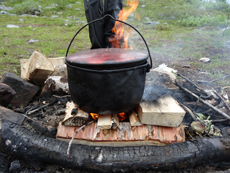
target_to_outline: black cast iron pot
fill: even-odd
[[[135,108],[139,103],[143,94],[145,83],[146,72],[148,72],[152,66],[152,61],[147,44],[140,32],[130,25],[122,21],[114,19],[111,15],[107,15],[102,18],[93,21],[82,27],[75,35],[71,41],[66,54],[66,60],[68,76],[69,89],[73,102],[79,106],[79,108],[87,112],[101,114],[112,114],[124,112],[127,112]],[[71,45],[77,34],[85,27],[90,24],[99,20],[102,20],[106,17],[110,17],[115,20],[127,24],[138,32],[142,38],[147,48],[150,59],[150,65],[148,62],[146,54],[137,51],[126,49],[105,48],[99,49],[94,49],[82,52],[79,52],[68,56],[68,52]]]

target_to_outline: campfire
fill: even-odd
[[[17,125],[21,125],[44,136],[42,144],[54,137],[61,145],[63,140],[68,142],[67,155],[69,160],[74,152],[71,148],[72,143],[81,144],[74,147],[81,146],[91,153],[86,157],[93,158],[93,164],[109,164],[102,159],[112,157],[117,165],[117,152],[125,152],[123,163],[127,163],[126,157],[132,160],[132,153],[137,153],[136,147],[143,147],[146,152],[141,152],[136,157],[155,156],[162,162],[161,156],[157,150],[164,150],[163,146],[169,144],[182,143],[197,136],[222,136],[220,129],[213,125],[213,122],[224,122],[230,119],[229,115],[230,110],[228,100],[224,98],[215,90],[205,90],[175,70],[163,64],[156,68],[152,69],[152,61],[151,54],[146,54],[132,49],[128,42],[131,30],[126,30],[122,22],[116,21],[112,30],[114,34],[109,39],[113,47],[88,50],[69,55],[67,48],[66,58],[49,59],[36,50],[28,60],[21,60],[22,79],[8,72],[3,78],[0,87],[5,88],[3,94],[8,93],[7,97],[3,96],[0,105],[7,107],[10,103],[13,111],[0,107],[3,113],[7,112],[7,116],[0,114],[2,118],[14,122],[14,126],[7,122],[3,125],[3,132],[7,133],[15,127],[19,129]],[[202,150],[202,146],[212,144],[214,148],[224,148],[219,140],[216,142],[203,140],[199,147],[195,148],[195,143],[189,142],[185,144],[189,151],[182,150],[183,145],[169,145],[165,158],[173,152],[176,156],[172,158],[173,165],[175,157],[181,162],[181,153],[188,152],[185,158],[185,164],[189,157],[195,157]],[[120,21],[125,21],[130,14],[134,12],[138,5],[138,1],[128,1],[127,8],[122,9],[118,16]],[[23,141],[17,145],[13,145],[14,140],[10,140],[4,135],[5,145],[14,150],[27,142]],[[212,116],[213,120],[206,116],[206,112],[214,112],[225,118]],[[104,151],[104,147],[114,153],[106,156],[102,156]],[[23,147],[19,152],[25,152],[33,143],[28,147]],[[20,131],[13,134],[24,136],[24,131]],[[40,84],[45,86],[40,88],[33,83]],[[104,20],[109,15],[97,20]],[[156,167],[151,161],[151,167]],[[186,89],[183,85],[191,87]],[[43,154],[39,147],[37,150]],[[60,144],[54,147],[60,148]],[[86,153],[82,152],[79,157]],[[187,98],[192,96],[192,100]],[[226,144],[228,150],[228,140]],[[114,147],[119,147],[118,151]],[[152,150],[154,146],[158,147]],[[41,93],[37,94],[40,89]],[[77,33],[72,40],[70,46]]]

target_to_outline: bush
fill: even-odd
[[[179,21],[180,25],[187,27],[193,27],[210,26],[221,26],[219,25],[226,26],[227,24],[227,20],[226,16],[219,15],[215,16],[210,15],[206,16],[194,16],[193,15],[186,17]]]
[[[25,1],[19,4],[17,4],[14,6],[14,10],[16,14],[35,14],[35,11],[40,12],[39,6],[38,2],[34,2],[33,0],[29,0]]]

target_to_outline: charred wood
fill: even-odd
[[[64,167],[67,167],[76,169],[100,172],[150,171],[151,170],[168,170],[175,169],[192,168],[203,165],[219,165],[224,162],[229,164],[230,160],[230,154],[229,150],[230,146],[230,140],[229,136],[222,138],[198,138],[193,141],[188,141],[181,143],[164,146],[151,146],[129,147],[98,147],[82,145],[72,145],[71,154],[69,158],[66,155],[66,151],[68,147],[68,143],[39,135],[8,121],[4,121],[1,129],[2,141],[6,150],[23,159],[30,159],[31,161],[40,162],[46,164],[57,164]]]

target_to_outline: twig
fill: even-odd
[[[50,104],[45,104],[47,105],[44,105],[38,108],[31,111],[27,111],[26,114],[26,115],[30,115],[35,112],[48,106]]]
[[[38,108],[31,111],[27,111],[26,114],[26,115],[30,115],[35,112],[46,107],[55,103],[56,102],[58,101],[56,100],[52,101],[52,102],[42,106]]]
[[[71,97],[71,95],[57,96],[59,95],[52,95],[57,98],[62,98]]]
[[[223,122],[228,120],[230,119],[221,119],[217,120],[211,120],[212,123]]]
[[[207,93],[201,88],[196,84],[186,77],[180,74],[177,75],[183,78],[190,83],[196,87],[199,92],[201,92],[201,96],[199,97],[205,98],[203,99],[210,98],[211,94],[207,95]],[[203,96],[202,93],[204,93],[208,96]]]
[[[69,143],[67,151],[67,157],[69,157],[69,156],[71,145],[74,139],[78,132],[84,128],[85,127],[93,123],[94,121],[95,120],[91,121],[81,126],[75,133]]]
[[[195,121],[199,120],[197,118],[189,108],[181,103],[179,104],[190,114],[194,121]]]
[[[203,91],[203,89],[202,89],[189,79],[186,77],[180,74],[177,75],[183,78],[187,81],[193,85],[198,89],[201,91]]]
[[[230,74],[225,76],[224,76],[220,78],[209,81],[197,80],[198,83],[211,83],[225,78],[229,76],[230,76]]]
[[[205,101],[195,94],[187,89],[183,87],[179,84],[178,84],[176,80],[176,85],[180,88],[194,97],[198,99],[199,99],[200,103],[201,102],[212,109],[228,119],[230,119],[230,117],[225,113],[221,111],[209,103]]]
[[[217,92],[217,91],[213,89],[214,93],[221,99],[229,111],[230,111],[230,107],[229,106],[222,96],[218,93]]]

